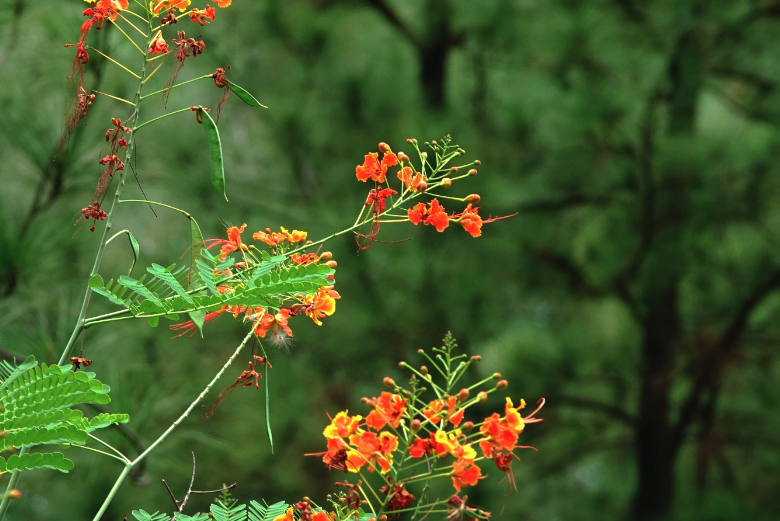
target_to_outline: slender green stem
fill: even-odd
[[[132,102],[123,98],[118,97],[105,93],[98,91],[93,89],[91,92],[96,93],[121,102],[126,103],[132,106],[135,106],[135,103]]]
[[[141,76],[133,72],[128,68],[107,55],[103,53],[97,49],[93,47],[89,47],[89,49],[93,50],[102,56],[121,68],[136,78],[140,80]]]
[[[68,447],[78,448],[94,452],[99,453],[119,461],[126,465],[127,461],[113,454],[97,449],[81,445],[69,444]]]
[[[100,509],[94,518],[94,521],[99,521],[105,512],[118,491],[121,485],[127,476],[130,472],[132,468],[132,464],[126,464],[122,472],[116,481],[109,493]]]
[[[120,200],[119,202],[120,204],[127,203],[137,203],[150,204],[159,206],[167,208],[181,213],[189,218],[193,217],[189,213],[183,210],[176,208],[172,206],[157,202],[153,201],[145,200]]]
[[[122,483],[127,476],[131,468],[137,465],[153,450],[168,437],[168,436],[191,412],[202,400],[241,352],[254,334],[254,327],[247,334],[234,352],[219,371],[190,405],[169,427],[166,431],[161,434],[149,447],[125,467],[94,519],[94,521],[99,521],[101,516],[106,510],[113,499]]]
[[[113,24],[131,43],[144,57],[146,56],[146,52],[142,50],[132,38],[115,22]]]
[[[124,463],[130,463],[130,460],[123,454],[120,451],[101,439],[93,435],[88,433],[88,436],[111,450],[119,456]]]
[[[141,101],[142,100],[155,95],[160,94],[185,85],[191,83],[205,79],[212,78],[214,77],[211,73],[206,75],[189,80],[176,84],[166,89],[162,89],[145,95],[141,97]]]
[[[134,133],[139,131],[140,129],[149,124],[153,123],[157,121],[177,114],[192,110],[188,107],[186,108],[177,110],[163,115],[152,119],[140,124],[133,129]]]
[[[148,38],[148,35],[142,31],[120,13],[119,17],[127,23],[134,29],[141,34],[144,38]],[[134,15],[136,14],[131,11],[124,11]]]

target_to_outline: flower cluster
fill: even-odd
[[[269,246],[270,254],[242,241],[242,234],[247,227],[244,223],[241,227],[232,226],[227,229],[227,239],[215,238],[204,241],[205,250],[220,246],[216,260],[225,262],[231,254],[240,254],[239,258],[230,260],[224,269],[215,270],[213,274],[223,280],[217,287],[220,294],[229,295],[247,287],[254,269],[258,269],[272,254],[277,261],[272,271],[281,273],[286,267],[320,265],[334,269],[337,265],[330,252],[318,253],[305,253],[307,232],[297,230],[289,231],[282,227],[278,233],[269,229],[253,233],[253,239]],[[226,305],[205,315],[204,323],[212,322],[227,312],[235,317],[243,315],[245,320],[252,322],[255,335],[260,338],[267,338],[278,347],[287,347],[293,332],[289,325],[289,319],[301,314],[308,316],[317,326],[322,325],[322,320],[336,311],[336,301],[341,297],[332,284],[320,286],[315,293],[291,293],[278,298],[269,298],[267,306]],[[171,326],[173,330],[180,331],[179,336],[196,333],[198,329],[193,320]],[[334,282],[334,274],[329,274],[327,282]]]
[[[415,138],[406,141],[416,150],[421,167],[416,168],[408,155],[403,152],[394,153],[389,145],[381,142],[378,147],[379,151],[366,154],[362,165],[356,165],[356,179],[363,182],[373,181],[376,186],[369,193],[364,206],[369,208],[369,215],[361,223],[362,211],[357,222],[364,225],[370,224],[370,229],[367,233],[359,230],[355,232],[360,249],[368,249],[373,245],[382,223],[410,222],[415,225],[433,226],[438,232],[443,232],[451,222],[459,224],[474,237],[480,237],[482,225],[511,216],[483,219],[479,214],[479,208],[472,206],[480,201],[479,195],[473,194],[460,198],[433,192],[449,189],[455,181],[478,174],[477,170],[469,167],[481,165],[479,160],[460,166],[449,166],[455,159],[465,154],[463,149],[453,144],[449,135],[439,141],[424,142],[434,155],[429,159],[428,151],[421,151]],[[466,203],[466,207],[460,212],[449,213],[438,199],[447,199]],[[399,167],[396,176],[401,183],[398,191],[389,187],[388,172],[392,167]],[[419,196],[433,196],[429,200],[408,205]]]
[[[441,348],[434,348],[433,355],[419,351],[444,379],[445,385],[438,385],[425,365],[417,369],[402,361],[399,366],[412,371],[409,389],[400,386],[388,377],[383,381],[393,392],[383,392],[377,397],[361,400],[369,410],[366,416],[352,415],[347,410],[337,413],[323,432],[327,445],[327,451],[308,455],[320,456],[329,469],[358,474],[361,478],[359,490],[371,489],[374,494],[362,498],[376,515],[409,510],[424,512],[439,506],[453,512],[459,509],[474,518],[488,518],[489,513],[465,504],[465,499],[457,495],[466,487],[474,486],[485,477],[480,462],[491,461],[498,470],[506,474],[510,486],[516,489],[512,472],[512,460],[518,458],[514,451],[521,448],[533,448],[517,445],[525,424],[542,421],[535,416],[545,402],[541,399],[536,410],[524,417],[519,413],[526,405],[522,399],[516,407],[511,398],[507,397],[502,413],[496,412],[479,423],[466,420],[466,412],[473,405],[487,401],[489,394],[506,389],[508,383],[497,373],[478,383],[455,392],[452,387],[480,357],[453,354],[457,345],[449,334]],[[450,479],[456,494],[447,499],[425,504],[428,482],[438,478]],[[409,489],[414,484],[425,485],[419,494]],[[495,382],[492,388],[473,392],[491,381]],[[410,507],[418,495],[421,499],[415,507]]]

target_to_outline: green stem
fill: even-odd
[[[108,507],[122,483],[132,468],[137,465],[153,450],[168,437],[168,436],[191,412],[202,400],[228,368],[243,349],[254,334],[254,330],[252,327],[241,343],[219,371],[198,396],[181,415],[178,419],[173,422],[166,431],[162,434],[143,452],[131,462],[127,464],[125,468],[117,480],[94,519],[94,521],[99,521],[101,517]]]
[[[143,123],[133,128],[133,133],[138,132],[142,128],[147,125],[153,123],[157,121],[177,114],[192,110],[188,107],[186,108],[177,110],[163,115],[152,119]]]
[[[203,76],[182,82],[174,85],[167,89],[162,89],[145,95],[141,97],[141,100],[145,99],[152,96],[166,92],[193,82],[209,78],[213,78],[213,74],[208,74]]]
[[[184,215],[188,218],[192,218],[192,215],[185,211],[172,206],[157,202],[153,201],[145,200],[120,200],[119,202],[120,204],[127,203],[137,203],[150,204],[159,206],[167,208],[178,212]]]

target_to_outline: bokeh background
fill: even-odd
[[[198,458],[197,488],[208,489],[236,481],[239,499],[322,499],[340,477],[303,453],[322,451],[327,412],[360,411],[359,397],[379,394],[382,376],[403,378],[396,365],[401,358],[418,364],[416,349],[436,345],[450,329],[465,352],[484,356],[474,378],[502,371],[514,399],[547,397],[543,423],[527,428],[522,441],[539,448],[514,465],[518,491],[508,496],[497,470],[467,494],[501,520],[772,520],[780,518],[780,365],[777,353],[780,331],[780,170],[780,2],[772,0],[547,0],[237,0],[202,31],[208,50],[185,67],[182,80],[231,64],[230,76],[271,108],[263,111],[230,99],[220,122],[226,161],[229,205],[211,188],[205,137],[191,115],[171,118],[139,134],[138,175],[148,197],[192,212],[208,237],[222,237],[227,222],[255,230],[281,226],[306,230],[316,239],[352,222],[369,188],[355,181],[354,168],[380,140],[406,151],[405,138],[436,139],[447,133],[482,164],[479,175],[456,184],[452,194],[480,193],[484,215],[520,214],[485,227],[483,237],[474,240],[455,225],[442,234],[412,225],[383,225],[382,241],[359,255],[350,236],[327,244],[338,261],[339,310],[319,329],[304,318],[294,321],[295,347],[273,355],[271,410],[277,450],[271,454],[265,433],[262,390],[240,389],[208,421],[194,413],[123,488],[104,520],[119,520],[133,509],[172,510],[162,477],[180,492],[189,483],[191,450]],[[93,193],[109,117],[127,115],[123,105],[98,98],[86,126],[75,131],[65,154],[55,154],[72,91],[66,86],[73,55],[85,3],[78,0],[3,0],[0,5],[0,343],[3,357],[31,354],[55,363],[74,323],[99,236],[72,222]],[[92,328],[82,344],[99,377],[113,388],[111,410],[131,413],[130,431],[105,434],[130,455],[156,438],[192,399],[242,338],[246,326],[227,317],[207,327],[205,338],[170,339],[171,332],[139,322]],[[70,449],[77,468],[67,476],[45,469],[25,474],[9,520],[90,520],[120,470],[115,462]],[[176,263],[189,244],[188,222],[178,214],[127,204],[118,215],[115,229],[131,228],[141,245],[140,265]],[[87,87],[130,97],[132,78],[95,55],[86,68]],[[205,80],[173,92],[168,106],[216,105],[222,92]],[[128,64],[137,61],[121,35],[110,27],[91,34],[89,42]],[[126,244],[118,240],[109,247],[101,271],[106,279],[126,271],[132,257]],[[93,298],[90,314],[111,310],[107,303]],[[243,367],[240,361],[219,384],[226,387]],[[502,406],[497,396],[480,413]],[[192,505],[205,508],[209,498],[194,498]],[[201,31],[187,20],[184,28],[193,35]],[[130,182],[126,194],[141,196]]]

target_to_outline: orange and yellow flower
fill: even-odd
[[[149,54],[164,54],[168,52],[168,45],[166,41],[159,35],[158,38],[154,40],[149,49]]]
[[[476,452],[470,444],[462,445],[459,440],[462,434],[460,430],[456,430],[448,434],[444,431],[440,430],[435,433],[433,439],[436,444],[435,449],[438,455],[442,456],[447,453],[457,458],[463,458],[472,460],[476,458]]]
[[[193,9],[190,14],[190,19],[194,22],[198,23],[199,25],[204,26],[211,21],[215,20],[215,9],[210,6],[206,6],[204,10],[197,9]]]
[[[357,449],[348,451],[348,469],[352,472],[358,472],[364,465],[369,465],[368,471],[372,473],[378,464],[381,473],[385,473],[389,471],[392,463],[392,454],[398,446],[398,438],[394,435],[388,432],[383,432],[378,434],[370,432],[358,432],[350,437],[350,443]]]
[[[406,188],[410,188],[415,191],[423,191],[421,184],[427,181],[425,175],[419,172],[415,173],[412,168],[407,166],[402,168],[397,175],[399,179],[403,181]],[[427,189],[427,182],[425,186]]]
[[[366,419],[366,425],[372,429],[379,430],[388,424],[395,428],[399,427],[402,418],[407,406],[407,400],[396,394],[386,392],[382,392],[379,398],[373,398],[368,402],[375,407],[369,414]]]
[[[153,13],[156,15],[160,13],[163,9],[170,10],[177,8],[182,12],[186,10],[190,4],[192,0],[152,0],[150,3],[153,9]]]
[[[481,229],[483,222],[482,218],[478,214],[478,208],[473,208],[470,202],[466,208],[462,213],[458,221],[463,227],[468,232],[475,238],[481,236]]]
[[[335,300],[340,299],[340,295],[333,288],[333,286],[320,286],[316,294],[312,295],[305,295],[303,304],[306,308],[305,312],[314,322],[318,326],[322,325],[321,319],[331,315],[335,312],[336,304]]]
[[[276,517],[273,521],[294,521],[293,511],[293,507],[289,507],[285,513],[280,515]]]
[[[345,438],[355,433],[362,418],[362,416],[358,415],[350,417],[347,411],[341,411],[332,420],[330,425],[327,426],[323,432],[324,436],[329,439],[334,438]]]
[[[264,338],[269,329],[272,329],[274,333],[278,333],[278,329],[281,328],[287,336],[293,337],[293,333],[288,324],[289,314],[289,309],[284,308],[275,314],[264,311],[263,308],[255,308],[260,310],[263,314],[259,321],[258,321],[254,331],[258,337]]]
[[[219,7],[224,8],[230,6],[232,2],[232,0],[211,0],[217,3]]]
[[[287,239],[287,235],[283,233],[265,232],[260,231],[253,234],[253,239],[258,240],[274,248]]]
[[[283,227],[280,228],[282,234],[284,234],[290,243],[296,243],[305,240],[307,236],[307,232],[303,231],[295,230],[292,232],[290,232]]]

